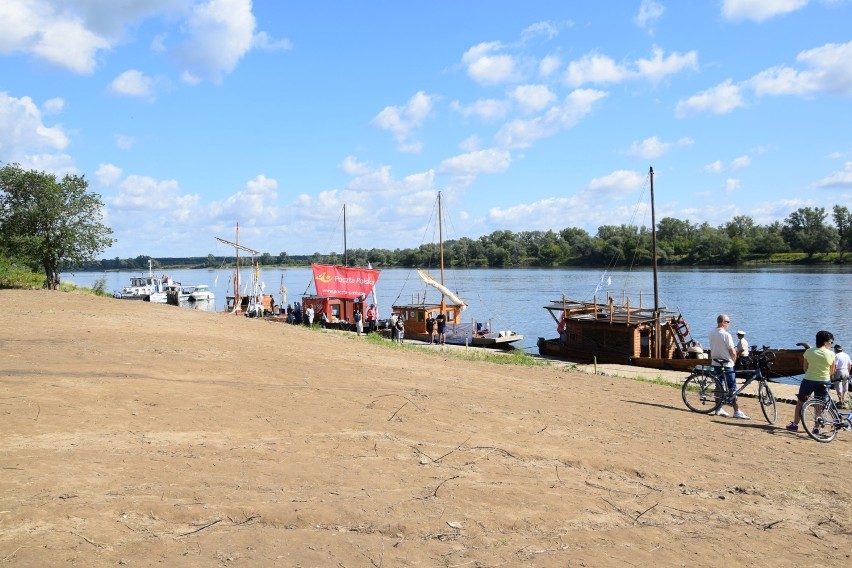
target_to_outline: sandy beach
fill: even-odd
[[[363,567],[428,566],[800,566],[849,560],[852,525],[848,471],[852,432],[841,432],[831,445],[783,430],[793,407],[780,404],[778,425],[767,425],[754,398],[742,402],[750,422],[695,414],[683,407],[679,389],[612,376],[596,376],[563,366],[525,367],[459,360],[440,350],[411,351],[371,344],[356,336],[166,306],[58,292],[3,290],[0,384],[0,564],[15,566],[320,566]]]

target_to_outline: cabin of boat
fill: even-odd
[[[654,358],[656,346],[659,342],[659,355],[655,358],[664,360],[681,359],[693,366],[706,356],[696,347],[697,343],[691,339],[688,325],[680,314],[666,309],[659,310],[659,317],[652,308],[633,307],[628,303],[621,305],[616,303],[610,298],[606,303],[569,300],[554,301],[544,307],[552,317],[560,335],[554,339],[539,338],[538,345],[540,354],[581,360],[596,360],[601,363],[634,364],[635,359]],[[656,324],[659,320],[659,333]]]
[[[394,305],[392,309],[403,321],[405,338],[423,340],[430,340],[426,327],[426,321],[431,313],[433,317],[437,317],[442,311],[442,305],[438,303],[418,303],[420,304]],[[448,342],[452,342],[452,337],[468,335],[465,330],[461,330],[461,310],[459,306],[446,302],[443,307],[443,312],[446,319],[445,328],[445,335]],[[434,331],[437,338],[437,326]]]
[[[302,312],[309,306],[314,309],[314,322],[320,322],[322,313],[326,314],[328,321],[327,326],[338,328],[351,331],[355,329],[355,312],[360,310],[364,324],[364,330],[367,331],[366,314],[368,304],[362,297],[352,298],[312,295],[303,295],[302,300]]]

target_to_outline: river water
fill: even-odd
[[[719,312],[731,315],[731,331],[744,330],[751,346],[794,347],[797,342],[814,343],[815,333],[822,329],[831,331],[839,344],[852,348],[852,312],[849,300],[852,289],[852,267],[818,267],[800,268],[787,266],[743,269],[665,268],[658,271],[659,305],[682,312],[696,339],[704,345]],[[492,330],[511,329],[526,336],[521,347],[530,352],[537,352],[536,341],[539,336],[556,337],[555,324],[543,305],[563,297],[575,300],[591,300],[602,279],[602,269],[447,269],[444,282],[470,306],[463,316],[465,320],[492,321]],[[414,269],[387,269],[381,271],[376,290],[381,318],[388,317],[392,303],[407,303],[426,292],[428,301],[440,301],[435,289],[426,290]],[[602,300],[607,292],[618,301],[628,296],[632,305],[653,306],[653,278],[650,269],[606,273],[598,297]],[[265,294],[272,294],[280,302],[282,282],[287,291],[287,303],[299,300],[304,292],[314,292],[310,267],[260,270]],[[207,284],[216,295],[216,300],[202,309],[224,311],[225,295],[233,293],[233,269],[168,270],[168,275],[185,285]],[[62,280],[89,287],[100,278],[105,278],[107,291],[118,291],[129,284],[131,276],[143,276],[141,271],[64,273]],[[242,272],[241,282],[250,282],[251,272],[247,269]],[[435,270],[430,273],[439,280],[439,273]]]

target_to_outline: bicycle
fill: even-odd
[[[745,382],[732,393],[728,391],[727,384],[721,367],[703,366],[694,367],[691,374],[686,378],[682,387],[682,400],[691,411],[703,414],[709,414],[716,411],[724,404],[733,404],[734,398],[738,395],[755,380],[759,381],[758,390],[758,397],[763,415],[770,424],[777,422],[777,402],[768,383],[767,374],[775,357],[774,353],[765,349],[759,352],[753,348],[750,355],[742,357],[741,366],[746,368],[738,372],[748,372]],[[727,361],[722,358],[713,360],[720,365]]]
[[[800,420],[805,430],[811,438],[819,442],[827,443],[833,441],[836,437],[839,429],[852,430],[852,412],[843,413],[837,407],[828,390],[825,397],[813,397],[804,402],[800,410]]]

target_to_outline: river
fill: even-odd
[[[852,348],[852,313],[846,311],[852,288],[852,267],[814,267],[783,267],[714,269],[702,268],[663,268],[658,271],[660,305],[682,312],[696,339],[704,345],[720,311],[731,315],[731,331],[744,330],[751,346],[794,347],[797,342],[814,342],[815,333],[823,328],[831,331],[839,344]],[[536,342],[539,336],[554,337],[556,325],[543,306],[551,301],[560,299],[591,300],[603,272],[598,269],[520,269],[448,269],[445,273],[445,283],[471,306],[463,315],[465,320],[492,321],[492,330],[511,329],[525,336],[522,348],[537,353]],[[425,290],[414,269],[386,269],[381,272],[376,289],[381,319],[388,316],[392,303],[407,303]],[[642,302],[642,306],[653,307],[653,279],[651,269],[607,272],[599,299],[607,292],[619,302],[625,294],[634,306]],[[310,268],[261,269],[261,281],[278,302],[282,280],[287,290],[287,303],[297,301],[305,291],[314,292]],[[208,284],[216,295],[216,301],[206,309],[224,311],[225,295],[232,293],[232,269],[167,270],[168,275],[185,285]],[[129,284],[131,277],[145,275],[142,271],[64,273],[61,278],[81,286],[89,286],[104,277],[107,291],[117,291]],[[251,272],[247,268],[240,277],[244,283],[250,280]],[[427,291],[429,301],[440,301],[435,291]]]

